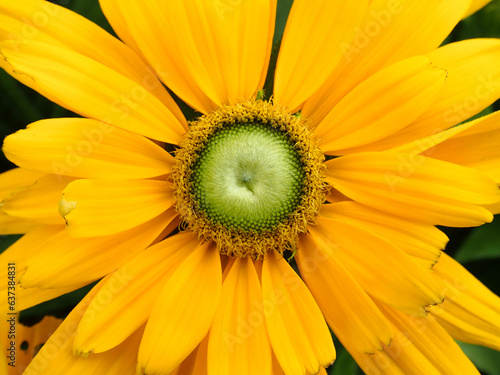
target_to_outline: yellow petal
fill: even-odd
[[[194,351],[169,375],[207,375],[207,358],[208,338],[208,334]]]
[[[119,35],[125,35],[125,40],[132,40],[149,62],[163,82],[187,103],[203,113],[208,113],[223,104],[232,104],[253,97],[260,86],[266,74],[274,28],[276,0],[261,0],[234,2],[220,1],[151,1],[145,2],[135,1],[123,2],[115,0],[101,0],[101,5]]]
[[[392,334],[386,321],[372,300],[356,281],[320,242],[316,243],[315,239],[310,235],[300,237],[299,248],[295,257],[302,277],[311,291],[327,321],[337,337],[342,341],[347,340],[358,350],[364,353],[374,353],[382,348],[382,343],[388,344],[391,340]]]
[[[21,168],[15,168],[8,171],[4,172],[0,174],[0,201],[9,195],[17,189],[29,186],[44,175],[42,173],[34,172]]]
[[[465,355],[457,344],[435,320],[432,316],[422,317],[409,316],[381,304],[378,304],[381,310],[388,319],[394,332],[394,339],[389,346],[382,351],[370,356],[352,350],[347,343],[346,347],[365,373],[369,375],[392,374],[475,374],[480,375],[472,363]]]
[[[0,235],[22,234],[26,233],[37,225],[40,223],[19,218],[13,217],[8,215],[0,209]]]
[[[437,279],[442,282],[445,295],[445,304],[431,308],[431,313],[445,328],[454,338],[469,343],[487,346],[500,351],[500,298],[493,293],[456,261],[444,253],[435,267],[434,272]]]
[[[155,75],[154,71],[133,51],[119,40],[111,35],[89,20],[61,6],[42,0],[20,0],[13,2],[3,2],[0,6],[0,41],[7,40],[14,40],[16,45],[22,45],[23,41],[38,41],[65,48],[88,57],[122,74],[152,93],[167,106],[181,124],[186,126],[186,122],[179,108]],[[36,85],[35,81],[30,83]]]
[[[434,158],[466,166],[480,171],[486,174],[496,182],[500,184],[500,147],[498,147],[498,139],[500,139],[500,110],[494,113],[477,120],[462,132],[444,141],[434,148],[430,156]]]
[[[356,202],[348,201],[327,205],[323,205],[320,215],[326,217],[349,223],[374,233],[395,245],[412,257],[412,259],[427,268],[431,268],[436,263],[440,256],[448,241],[448,237],[442,232],[434,226],[424,224],[405,219],[364,206]]]
[[[434,65],[426,57],[420,56],[402,61],[378,72],[356,87],[340,101],[314,131],[321,139],[319,146],[329,154],[340,154],[345,153],[344,149],[362,146],[386,137],[407,126],[421,115],[424,111],[434,100],[444,85],[447,73]]]
[[[142,333],[142,329],[137,330],[129,339],[119,346],[105,353],[90,356],[89,358],[84,358],[76,356],[72,350],[72,346],[77,330],[78,324],[82,318],[84,312],[92,298],[106,280],[105,278],[101,283],[96,286],[75,308],[68,316],[52,336],[48,340],[23,374],[30,375],[65,375],[94,374],[125,375],[135,375],[136,359],[136,355]]]
[[[170,184],[164,181],[150,180],[78,180],[69,184],[63,193],[59,209],[61,214],[66,219],[68,234],[73,237],[94,237],[115,234],[138,226],[168,210],[172,205],[173,201]]]
[[[462,17],[465,18],[471,15],[487,5],[487,4],[491,2],[493,0],[472,0],[469,8],[465,15]]]
[[[146,323],[159,294],[173,273],[194,250],[198,242],[190,232],[173,236],[139,253],[110,275],[85,312],[85,316],[79,325],[78,333],[74,343],[74,349],[77,354],[100,353],[109,350],[122,342],[141,326]]]
[[[198,345],[208,332],[218,306],[222,284],[222,273],[219,253],[214,245],[205,244],[199,247],[186,259],[172,275],[159,294],[146,327],[138,356],[138,370],[146,374],[167,374],[173,371]]]
[[[67,293],[84,286],[84,284],[76,286],[52,289],[48,289],[30,288],[26,289],[19,286],[19,279],[26,267],[26,262],[30,255],[36,252],[38,248],[51,239],[61,231],[64,230],[64,226],[37,226],[18,240],[0,255],[0,264],[6,265],[0,269],[0,292],[7,296],[8,279],[7,266],[8,263],[15,263],[16,271],[16,311],[20,311]],[[9,307],[7,298],[0,300],[0,311],[8,311]]]
[[[64,224],[64,221],[59,214],[58,208],[61,195],[62,192],[70,182],[75,180],[71,178],[53,175],[47,175],[37,180],[33,185],[23,188],[17,190],[2,201],[2,210],[9,215],[27,220],[40,222],[46,225],[53,225]]]
[[[32,254],[26,262],[26,270],[20,280],[22,287],[27,288],[35,287],[44,288],[59,288],[90,283],[102,277],[115,270],[146,248],[158,237],[165,227],[176,216],[173,207],[165,213],[135,228],[114,235],[91,238],[72,238],[63,230],[49,241],[40,246],[36,253]]]
[[[93,118],[154,139],[171,143],[177,143],[186,129],[160,100],[138,83],[116,71],[86,56],[63,47],[35,41],[26,41],[20,44],[6,41],[0,44],[0,51],[3,57],[0,61],[0,66],[15,78],[60,105],[86,117]]]
[[[289,375],[301,375],[305,373],[316,374],[323,367],[329,366],[335,359],[335,351],[328,327],[319,308],[307,287],[283,257],[272,251],[266,253],[263,264],[262,273],[262,289],[266,320],[266,324],[273,350],[284,372]]]
[[[328,169],[327,181],[335,188],[352,199],[370,207],[405,218],[432,225],[441,225],[461,227],[479,225],[492,220],[492,214],[479,205],[497,203],[500,191],[494,181],[472,169],[422,156],[386,152],[382,153],[371,152],[348,155],[326,162]]]
[[[500,67],[498,63],[500,59],[500,40],[494,39],[473,39],[450,44],[431,52],[428,56],[432,63],[446,70],[448,74],[445,87],[440,91],[432,105],[428,107],[420,117],[409,126],[390,137],[370,146],[370,150],[383,150],[425,137],[450,128],[468,119],[490,105],[500,97]]]
[[[316,1],[313,6],[308,0],[295,0],[293,4],[287,22],[280,49],[276,70],[274,88],[274,96],[277,103],[287,106],[292,113],[321,86],[332,72],[342,57],[342,51],[338,45],[351,42],[358,28],[368,9],[368,0],[349,2],[338,0],[324,0]]]
[[[148,139],[96,120],[77,118],[64,118],[38,121],[28,126],[26,130],[21,130],[5,139],[3,147],[4,154],[14,163],[24,168],[41,172],[72,176],[83,178],[115,178],[130,179],[155,177],[169,173],[174,159],[162,148]]]
[[[428,53],[439,46],[459,21],[470,4],[470,0],[446,0],[437,2],[433,0],[423,0],[419,1],[407,0],[394,1],[390,0],[372,0],[366,17],[357,31],[352,43],[343,43],[339,47],[343,52],[343,59],[319,90],[305,104],[302,110],[302,116],[312,119],[315,123],[319,123],[334,106],[350,91],[361,82],[379,70],[409,57]]]
[[[318,225],[310,228],[310,232],[317,243],[327,249],[330,253],[353,277],[368,294],[395,308],[416,315],[425,316],[427,306],[442,303],[444,297],[438,284],[432,277],[429,271],[421,268],[397,247],[362,227],[338,220],[326,218],[318,218]],[[404,269],[404,274],[399,270]]]
[[[236,258],[232,264],[226,268],[219,307],[210,330],[208,348],[208,374],[215,375],[228,375],[232,374],[247,375],[259,374],[266,375],[271,375],[272,360],[271,355],[271,349],[265,325],[265,312],[262,298],[261,285],[253,261],[249,258]]]

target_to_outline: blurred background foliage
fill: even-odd
[[[500,221],[498,217],[493,223],[477,228],[458,229],[450,228],[442,228],[451,238],[446,250],[458,260],[496,294],[500,296]],[[46,118],[63,117],[73,117],[77,115],[55,104],[28,88],[19,83],[4,72],[0,70],[0,139],[35,121]],[[448,43],[471,38],[500,38],[500,0],[493,0],[490,4],[475,14],[459,23],[444,43]],[[45,315],[55,315],[63,318],[86,293],[92,287],[90,286],[25,311],[21,314],[21,322],[33,323],[39,320]],[[484,375],[500,375],[500,353],[483,347],[460,343],[463,349]],[[66,7],[84,16],[114,34],[110,26],[99,7],[97,0],[56,0],[52,2]],[[363,374],[351,357],[336,339],[337,360],[329,370],[329,374],[338,375],[355,375]],[[293,0],[278,0],[278,8],[274,41],[277,51]],[[12,244],[20,236],[0,236],[0,252]],[[16,167],[0,153],[0,172]],[[483,115],[500,109],[500,100],[480,113]],[[186,106],[181,106],[187,110],[189,119],[193,114]]]

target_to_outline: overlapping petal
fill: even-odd
[[[265,256],[262,271],[262,289],[264,305],[266,316],[266,324],[273,350],[284,372],[288,375],[301,375],[305,373],[314,374],[318,373],[321,367],[328,367],[335,360],[335,352],[329,331],[321,312],[310,292],[297,274],[288,264],[285,259],[274,252],[268,252]]]
[[[438,2],[431,0],[424,0],[416,2],[411,0],[394,1],[390,0],[372,0],[366,17],[359,28],[352,42],[341,44],[340,47],[343,51],[343,58],[341,62],[318,91],[303,105],[302,114],[318,124],[342,98],[357,85],[379,70],[409,57],[429,53],[440,45],[459,21],[470,4],[470,0],[447,0]]]
[[[276,6],[276,0],[232,1],[160,1],[156,0],[147,2],[135,1],[124,2],[115,0],[100,0],[101,6],[119,36],[123,35],[124,40],[129,41],[143,54],[162,81],[182,99],[199,111],[206,113],[210,112],[223,104],[233,104],[252,97],[263,84],[267,69],[273,37]]]
[[[274,96],[277,103],[287,106],[292,113],[320,87],[335,68],[343,53],[339,45],[350,43],[356,32],[368,9],[368,0],[349,2],[338,0],[319,0],[312,3],[306,0],[295,0],[289,15],[281,44],[276,68],[274,88]]]
[[[59,208],[61,214],[67,222],[68,235],[75,237],[94,237],[115,234],[135,227],[158,216],[172,207],[173,201],[170,184],[165,181],[155,180],[106,180],[102,179],[90,180],[81,179],[70,183],[63,192]]]
[[[498,202],[500,192],[495,182],[479,172],[472,169],[422,156],[388,152],[349,154],[326,162],[328,169],[327,181],[335,188],[352,199],[371,207],[405,218],[432,225],[443,225],[461,227],[479,225],[493,220],[491,213],[481,206]]]
[[[178,142],[185,130],[184,126],[164,104],[148,90],[130,78],[82,54],[66,48],[47,43],[29,40],[19,44],[14,41],[7,41],[0,44],[0,66],[17,79],[62,106],[86,117],[93,118],[154,139],[172,143]]]
[[[155,143],[141,136],[95,120],[78,118],[63,118],[59,119],[42,120],[28,126],[26,130],[21,130],[7,137],[3,145],[3,152],[12,162],[27,169],[47,173],[85,178],[115,178],[130,179],[155,177],[169,173],[174,158]]]

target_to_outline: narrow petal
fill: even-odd
[[[62,226],[41,226],[39,225],[30,231],[18,240],[6,250],[0,254],[0,264],[6,265],[0,269],[0,292],[7,296],[8,279],[7,264],[14,263],[16,268],[16,311],[20,311],[67,293],[85,285],[82,285],[52,289],[47,289],[31,288],[27,289],[19,287],[19,279],[26,267],[26,261],[32,253],[36,253],[37,249],[56,235],[65,228]],[[8,301],[6,297],[5,299],[0,300],[0,311],[9,311]]]
[[[91,238],[71,238],[64,230],[39,247],[36,253],[32,254],[26,262],[26,270],[20,281],[22,287],[27,288],[35,287],[44,288],[59,288],[90,283],[114,271],[146,248],[158,237],[165,227],[176,215],[173,208],[165,213],[135,228],[114,235]]]
[[[56,103],[85,117],[93,118],[154,139],[176,144],[186,129],[165,105],[150,92],[133,80],[110,68],[86,56],[66,48],[36,41],[26,41],[19,45],[12,42],[4,42],[0,44],[0,66],[15,78]]]
[[[308,0],[295,0],[288,18],[280,49],[275,75],[274,94],[277,103],[288,107],[292,113],[321,86],[332,72],[341,58],[343,52],[339,45],[351,42],[368,9],[368,0],[349,2],[338,0],[324,0],[316,1],[313,6]]]
[[[344,43],[339,46],[343,52],[343,58],[341,62],[318,91],[305,104],[302,110],[302,116],[312,119],[315,123],[319,123],[342,98],[357,85],[379,70],[409,57],[428,53],[438,47],[445,39],[459,21],[470,4],[470,0],[446,0],[437,2],[433,0],[423,0],[419,1],[407,0],[394,1],[390,0],[372,0],[366,17],[357,31],[352,43]]]
[[[85,316],[79,325],[78,335],[75,339],[74,346],[75,352],[82,355],[104,352],[120,344],[136,330],[146,322],[160,293],[173,273],[196,248],[197,242],[192,234],[188,233],[173,236],[141,252],[110,275],[85,312]]]
[[[310,228],[310,232],[316,242],[331,253],[353,277],[367,293],[393,307],[417,316],[424,316],[426,312],[426,306],[441,304],[444,298],[439,285],[432,277],[429,271],[420,267],[398,248],[380,237],[360,227],[338,220],[326,218],[318,218],[318,225]],[[406,272],[400,272],[402,268]]]
[[[109,178],[130,179],[155,177],[169,173],[174,158],[162,148],[153,142],[143,137],[96,120],[77,118],[62,118],[38,121],[28,126],[26,130],[21,130],[5,139],[3,147],[4,154],[14,163],[24,168],[40,172],[84,178]]]
[[[210,331],[208,349],[208,375],[226,375],[238,373],[240,375],[251,375],[256,374],[271,375],[272,360],[271,355],[271,349],[265,325],[265,313],[261,290],[261,285],[253,261],[249,258],[236,258],[233,264],[226,269],[226,276],[223,283],[220,304]]]
[[[17,190],[1,202],[1,207],[3,211],[9,215],[27,220],[34,221],[47,225],[56,225],[64,224],[64,220],[60,216],[58,208],[62,192],[70,182],[75,179],[53,175],[47,175],[35,181],[33,185],[23,188]]]
[[[372,209],[353,201],[347,201],[323,206],[320,215],[326,217],[349,223],[374,233],[395,245],[412,257],[412,259],[427,268],[431,268],[438,260],[448,241],[448,237],[436,227],[401,218],[381,211]]]
[[[98,26],[84,17],[61,6],[42,0],[20,0],[13,2],[1,2],[0,7],[0,41],[13,40],[15,45],[21,46],[24,41],[38,41],[65,48],[88,57],[110,68],[135,82],[155,95],[174,115],[178,121],[186,127],[186,121],[177,105],[157,78],[153,70],[130,48]]]
[[[212,322],[219,303],[222,285],[222,273],[219,253],[214,245],[205,244],[197,248],[182,264],[173,274],[160,293],[154,306],[146,327],[139,351],[138,362],[138,369],[141,373],[154,375],[169,374],[193,351],[207,334]]]
[[[456,261],[444,253],[435,267],[434,272],[436,278],[443,283],[443,289],[445,293],[445,304],[431,308],[431,313],[455,339],[474,344],[487,346],[500,351],[500,298],[493,293]]]
[[[450,162],[466,166],[480,171],[486,174],[496,182],[500,184],[500,147],[498,147],[498,139],[500,139],[500,110],[494,113],[477,120],[462,132],[442,142],[429,153],[433,158]]]
[[[431,52],[428,56],[432,63],[446,70],[448,75],[445,87],[438,94],[433,104],[426,109],[420,117],[409,126],[392,136],[370,146],[372,150],[383,150],[425,137],[450,128],[468,119],[490,105],[500,97],[500,67],[498,63],[500,59],[500,39],[473,39],[450,44]]]
[[[394,334],[394,340],[382,351],[370,356],[353,351],[347,343],[347,347],[356,361],[367,375],[396,374],[431,374],[435,375],[446,374],[474,374],[479,375],[478,371],[456,343],[432,316],[420,317],[409,316],[383,305],[379,304],[381,310],[390,322]]]
[[[382,343],[388,344],[391,340],[392,334],[388,324],[372,300],[355,280],[321,243],[317,243],[311,235],[301,237],[296,257],[300,272],[302,277],[311,291],[327,321],[337,337],[342,341],[347,340],[358,350],[364,353],[374,353],[383,348]]]
[[[33,221],[23,219],[10,216],[3,212],[0,206],[0,235],[25,234],[39,224]]]
[[[207,375],[207,360],[208,338],[208,334],[194,351],[170,374],[173,375]]]
[[[119,35],[126,35],[125,40],[132,40],[134,46],[138,47],[165,84],[187,103],[203,113],[208,113],[223,104],[232,104],[253,97],[266,74],[274,28],[276,0],[267,1],[263,0],[230,2],[202,1],[150,1],[146,2],[132,1],[125,3],[115,0],[100,0],[101,5]],[[116,12],[119,16],[111,16]]]
[[[421,115],[424,111],[435,99],[445,83],[447,72],[430,63],[428,58],[421,56],[402,61],[378,72],[356,87],[340,101],[314,131],[321,139],[319,146],[329,154],[342,154],[344,149],[362,146],[386,137],[407,126]]]
[[[44,175],[42,173],[34,172],[21,168],[15,168],[8,171],[4,172],[0,174],[0,201],[2,200],[16,190],[20,188],[26,187],[31,185],[41,177]]]
[[[284,372],[288,375],[302,375],[306,373],[315,374],[323,367],[329,366],[335,359],[335,351],[328,327],[319,308],[307,287],[283,257],[273,252],[267,252],[264,259],[262,274],[262,287],[264,306],[267,310],[266,319],[266,324],[273,350]]]
[[[152,180],[78,180],[69,184],[63,193],[60,205],[60,212],[66,221],[69,235],[73,237],[94,237],[115,234],[138,226],[168,210],[172,205],[173,201],[170,184],[164,181]]]
[[[362,153],[344,156],[327,162],[328,170],[327,180],[333,187],[354,200],[371,207],[405,218],[432,225],[441,225],[461,227],[479,225],[492,220],[491,213],[479,205],[498,203],[500,191],[495,183],[481,173],[469,168],[421,156],[385,152],[383,153]]]
[[[472,0],[469,8],[465,15],[464,14],[463,18],[466,18],[479,10],[484,7],[493,0]]]
[[[135,369],[137,361],[136,356],[142,334],[142,329],[137,330],[130,338],[121,345],[105,353],[90,356],[89,358],[78,357],[73,353],[72,346],[77,330],[78,324],[81,320],[84,312],[92,298],[106,280],[102,281],[81,301],[64,321],[57,330],[48,340],[23,374],[30,375],[71,375],[86,374],[135,375]]]

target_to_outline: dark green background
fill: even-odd
[[[465,229],[444,229],[451,239],[446,252],[453,255],[492,290],[500,296],[500,219],[479,228]],[[4,72],[0,70],[0,139],[32,122],[46,118],[76,116],[76,115],[52,103],[32,90],[25,87],[13,79]],[[460,23],[445,43],[478,37],[500,37],[500,0],[494,0],[487,7]],[[27,322],[33,322],[45,314],[54,314],[62,316],[84,295],[85,289],[26,311],[21,317]],[[482,372],[491,375],[500,375],[500,353],[485,348],[464,344],[463,348]],[[58,0],[53,2],[67,7],[87,17],[112,33],[111,28],[100,10],[97,0]],[[353,360],[336,340],[338,355],[336,363],[329,370],[330,374],[340,375],[363,374]],[[276,28],[275,43],[280,40],[289,10],[293,0],[279,0]],[[0,236],[0,252],[18,237],[15,236]],[[0,172],[14,167],[0,152]],[[485,114],[500,109],[500,101],[481,113]],[[186,113],[189,119],[193,113]]]

